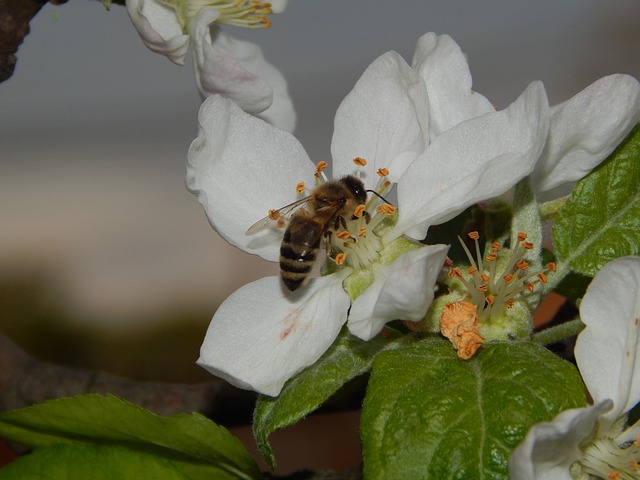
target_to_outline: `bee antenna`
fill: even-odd
[[[379,194],[374,190],[373,190],[370,189],[365,191],[372,193],[381,199],[386,203],[392,205],[394,205],[386,199],[386,198]]]

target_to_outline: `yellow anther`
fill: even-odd
[[[300,195],[304,193],[305,189],[305,183],[303,180],[296,185],[296,193]]]
[[[520,270],[527,270],[529,266],[527,262],[523,259],[521,259],[516,263],[516,267]]]
[[[489,282],[490,278],[490,276],[486,274],[482,274],[481,273],[480,278],[483,282]]]
[[[533,249],[533,243],[529,242],[524,242],[521,244],[523,248],[529,250]]]
[[[505,282],[505,283],[509,284],[514,280],[514,276],[513,275],[508,273],[508,274],[503,275],[503,277],[502,277]]]
[[[360,218],[364,213],[365,209],[365,205],[361,204],[362,205],[358,205],[354,211],[353,216],[357,218]]]
[[[493,241],[491,245],[492,250],[497,251],[499,251],[501,248],[501,244],[497,241]]]
[[[341,252],[342,253],[337,254],[334,260],[337,265],[341,265],[345,262],[346,258],[346,254]]]
[[[523,232],[519,232],[517,235],[517,238],[519,242],[523,242],[527,238],[527,234]]]
[[[358,235],[360,237],[366,237],[367,231],[367,229],[363,227],[363,228],[360,229]]]
[[[638,462],[639,461],[633,460],[630,463],[629,467],[631,471],[636,472],[640,471],[640,466]]]
[[[451,278],[462,278],[462,274],[460,269],[459,267],[455,267],[451,269],[450,269],[448,273],[448,277]]]
[[[270,219],[275,221],[280,219],[281,217],[280,212],[281,211],[272,209],[268,211],[268,216]]]
[[[476,289],[479,292],[484,293],[488,291],[488,285],[486,284],[481,284],[477,286]]]
[[[508,300],[505,302],[505,306],[510,309],[511,308],[513,307],[514,303],[514,301],[512,300]]]
[[[529,283],[525,285],[525,287],[529,292],[533,292],[535,287],[535,283]]]
[[[542,284],[546,284],[547,282],[547,276],[543,273],[539,273],[537,276],[540,281]]]
[[[550,262],[546,264],[546,268],[552,272],[556,272],[556,268],[557,268],[555,263],[554,262]]]
[[[338,232],[335,233],[335,234],[339,239],[344,240],[351,238],[351,236],[349,232],[345,230],[344,231]]]
[[[377,173],[377,175],[381,177],[385,177],[389,175],[389,170],[386,168],[379,168],[376,173]]]
[[[264,15],[260,17],[260,20],[263,25],[264,28],[268,28],[272,26],[272,22]]]
[[[490,294],[486,296],[485,300],[487,304],[492,305],[493,305],[495,298],[492,294]]]
[[[353,160],[354,164],[357,166],[363,167],[367,165],[367,162],[364,158],[360,157],[355,157]]]
[[[328,163],[324,161],[320,161],[316,166],[315,171],[316,175],[322,173],[324,169],[328,166]]]
[[[467,273],[470,275],[472,275],[479,271],[478,270],[477,267],[473,266],[469,266],[467,269]]]
[[[468,237],[474,240],[478,240],[479,238],[479,233],[477,231],[473,231],[468,233]]]
[[[385,204],[379,205],[376,209],[377,213],[382,213],[386,215],[392,215],[394,214],[396,209],[393,205],[386,203]]]
[[[621,478],[619,472],[615,471],[610,473],[607,476],[608,479],[613,480],[618,480]]]
[[[497,254],[494,252],[492,252],[484,259],[488,262],[492,262],[496,260],[497,258]]]

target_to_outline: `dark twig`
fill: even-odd
[[[50,399],[89,393],[112,394],[130,401],[161,415],[198,411],[220,423],[230,426],[249,422],[255,397],[250,393],[238,390],[223,381],[193,385],[135,382],[103,372],[78,369],[55,365],[40,361],[25,353],[5,336],[0,333],[0,411],[21,408]]]

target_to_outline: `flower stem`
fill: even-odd
[[[532,341],[544,345],[554,343],[578,334],[585,327],[580,318],[575,318],[575,319],[553,327],[548,328],[537,333],[532,336]]]
[[[543,203],[539,205],[539,212],[541,217],[543,221],[551,220],[555,218],[562,208],[566,202],[569,197],[565,196],[560,198]]]

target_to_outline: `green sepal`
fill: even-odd
[[[476,478],[508,479],[507,461],[511,452],[520,442],[533,424],[550,420],[562,410],[586,405],[583,383],[575,367],[555,356],[543,347],[529,342],[510,342],[485,344],[471,360],[461,361],[449,343],[437,338],[430,338],[399,350],[381,353],[375,360],[363,408],[361,423],[364,463],[364,477],[370,480],[409,479]]]
[[[225,429],[197,413],[160,417],[138,406],[112,396],[91,394],[53,400],[19,410],[0,413],[0,437],[36,449],[63,448],[71,455],[86,456],[93,459],[91,465],[69,464],[69,468],[83,472],[88,468],[109,472],[111,456],[117,453],[123,461],[132,460],[131,471],[137,472],[135,453],[145,453],[144,462],[154,462],[159,466],[169,464],[187,478],[202,478],[203,474],[195,477],[191,472],[206,472],[211,478],[256,479],[262,478],[259,467],[240,441]],[[112,478],[151,478],[144,474],[136,476]],[[26,459],[24,468],[35,468]],[[34,458],[49,458],[43,452]],[[83,478],[99,478],[97,473]],[[86,448],[105,446],[105,450]],[[104,457],[100,460],[100,452],[105,453]],[[107,447],[117,448],[111,452]]]
[[[271,468],[275,468],[275,458],[268,440],[269,435],[275,431],[291,425],[302,419],[324,403],[347,382],[357,376],[369,371],[376,355],[383,351],[396,348],[408,341],[405,337],[395,340],[390,340],[380,335],[369,341],[363,341],[352,335],[345,328],[329,350],[314,364],[287,382],[278,397],[259,396],[254,413],[253,431],[258,449],[264,460]]]
[[[562,277],[568,272],[569,268],[586,276],[594,276],[603,265],[616,258],[623,256],[640,254],[640,130],[637,126],[623,143],[600,165],[578,183],[572,195],[567,201],[557,218],[553,231],[553,239],[559,259],[559,273]]]

